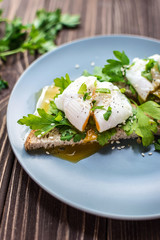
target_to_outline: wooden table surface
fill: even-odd
[[[49,239],[60,240],[106,239],[111,240],[135,240],[139,239],[148,240],[160,239],[160,220],[136,221],[132,221],[114,220],[95,216],[75,209],[61,202],[48,194],[41,188],[27,175],[18,162],[12,151],[7,134],[6,127],[6,111],[9,97],[13,87],[19,77],[28,66],[35,59],[26,53],[9,57],[6,64],[1,66],[0,73],[9,83],[9,89],[0,92],[0,239],[11,240],[27,239],[31,240],[38,239],[51,240]],[[36,10],[43,8],[52,11],[57,8],[61,8],[63,13],[81,14],[81,23],[80,27],[73,30],[63,30],[59,35],[57,41],[57,45],[71,41],[79,38],[105,34],[123,34],[121,33],[130,34],[142,35],[160,39],[160,0],[4,0],[0,5],[4,10],[4,16],[12,20],[16,16],[22,17],[24,23],[31,22],[34,18]]]

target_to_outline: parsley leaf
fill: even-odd
[[[123,66],[124,65],[129,65],[130,62],[128,57],[126,55],[124,51],[122,51],[122,53],[118,51],[113,51],[114,54],[117,59],[119,59]]]
[[[128,65],[129,63],[129,59],[126,55],[124,51],[121,52],[117,51],[113,51],[113,53],[118,60],[110,59],[107,60],[108,64],[104,66],[103,70],[102,68],[102,73],[105,74],[110,77],[109,81],[112,82],[125,82],[124,77],[125,74],[122,71],[122,69],[123,67],[125,71],[125,65]]]
[[[32,24],[23,25],[21,18],[15,18],[14,20],[10,21],[1,17],[2,11],[0,13],[0,21],[5,21],[5,30],[4,37],[0,41],[0,57],[4,59],[6,56],[10,55],[27,50],[32,54],[36,52],[42,54],[55,48],[56,46],[55,42],[58,32],[65,27],[71,28],[75,27],[80,23],[80,19],[79,15],[62,14],[60,9],[56,9],[56,10],[52,12],[48,12],[43,9],[36,12],[36,17]]]
[[[80,24],[80,16],[78,15],[62,14],[64,15],[61,15],[61,17],[60,21],[64,26],[72,28]]]
[[[73,129],[69,129],[63,130],[63,127],[60,131],[61,135],[61,138],[59,138],[63,141],[67,140],[68,141],[69,141],[74,137],[77,132]]]
[[[103,146],[108,143],[109,143],[109,141],[114,134],[115,136],[116,131],[114,127],[113,129],[111,129],[101,133],[98,133],[98,135],[97,139],[100,145]]]
[[[156,151],[160,151],[160,139],[158,139],[158,142],[154,143],[155,149]]]
[[[104,88],[98,88],[94,91],[96,92],[103,93],[109,93],[110,94],[111,93],[110,89]]]
[[[0,78],[0,90],[3,89],[9,88],[8,87],[8,82],[4,81],[6,80],[1,79],[1,76]]]
[[[106,112],[106,113],[103,114],[104,119],[105,119],[107,122],[112,113],[112,108],[109,106]]]
[[[152,76],[151,72],[143,71],[141,72],[141,76],[142,76],[150,81],[152,81]]]
[[[83,71],[82,75],[85,76],[94,76],[101,82],[105,81],[109,81],[110,79],[110,77],[102,73],[102,67],[96,66],[95,65],[93,72],[93,74],[90,73],[86,70]]]
[[[79,94],[84,94],[87,90],[87,86],[84,82],[80,87],[78,93]]]
[[[125,125],[122,127],[123,129],[126,133],[128,135],[132,134],[134,132],[139,136],[142,138],[142,142],[143,146],[147,146],[151,144],[153,142],[154,138],[154,133],[158,132],[157,131],[157,122],[150,118],[152,117],[159,120],[160,118],[160,106],[156,103],[152,101],[149,101],[139,106],[137,106],[133,117],[131,117],[126,121],[126,125]]]
[[[49,105],[48,114],[57,115],[59,111],[54,101],[52,100],[51,100]]]
[[[46,110],[38,108],[37,110],[39,115],[39,116],[34,115],[32,114],[28,114],[27,118],[25,115],[22,119],[19,119],[18,122],[19,124],[29,126],[31,129],[36,130],[35,133],[36,136],[40,135],[42,136],[49,132],[50,131],[54,128],[58,126],[65,126],[63,125],[71,126],[71,125],[66,118],[63,117],[60,119],[58,117],[59,113],[55,118],[55,116],[49,114],[44,111]],[[56,120],[56,117],[59,119]]]
[[[124,94],[126,91],[126,89],[125,88],[122,88],[121,87],[120,92]]]
[[[80,140],[85,138],[86,137],[86,133],[85,132],[81,132],[79,133],[78,133],[74,136],[73,141],[75,142],[79,142]]]
[[[84,102],[87,98],[87,100],[91,98],[91,96],[89,95],[91,92],[88,93],[87,91],[86,94],[85,92],[83,98]]]
[[[55,86],[58,87],[59,87],[60,92],[61,94],[64,90],[66,88],[70,85],[71,81],[68,74],[66,74],[64,79],[64,77],[54,79]]]
[[[158,62],[153,59],[149,59],[149,60],[145,67],[145,71],[142,71],[141,75],[150,81],[152,81],[152,77],[151,70],[157,63]]]
[[[151,101],[148,101],[146,102],[139,106],[139,107],[142,111],[146,113],[153,118],[157,120],[160,120],[160,105],[155,102]]]
[[[97,109],[105,110],[104,106],[93,106],[91,110],[92,111],[96,110]]]

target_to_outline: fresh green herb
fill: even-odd
[[[150,81],[152,81],[152,76],[151,72],[143,71],[141,72],[141,76],[142,76]]]
[[[136,94],[136,91],[128,79],[126,82],[127,85],[129,85],[129,88],[133,95]]]
[[[80,140],[85,138],[86,137],[86,133],[85,132],[81,132],[79,133],[78,133],[74,136],[73,141],[75,142],[79,142]]]
[[[80,19],[79,15],[62,14],[60,8],[52,12],[48,12],[43,9],[36,12],[36,17],[32,24],[23,25],[20,18],[16,18],[11,22],[7,19],[0,18],[1,22],[4,21],[5,25],[5,30],[4,37],[0,41],[0,57],[3,58],[6,56],[14,54],[19,52],[23,52],[27,50],[33,55],[36,51],[41,54],[42,54],[55,48],[56,47],[55,42],[58,32],[65,27],[71,28],[75,27],[80,24]],[[1,13],[2,16],[2,10]]]
[[[148,101],[139,106],[140,109],[147,114],[153,118],[153,119],[160,120],[160,105],[155,102],[151,101]]]
[[[69,76],[70,75],[66,74],[64,79],[64,77],[54,79],[55,86],[58,87],[59,87],[60,92],[61,94],[64,90],[66,88],[70,85],[71,81]]]
[[[97,78],[100,82],[107,81],[111,80],[110,79],[110,77],[105,74],[102,73],[102,67],[96,66],[95,65],[93,72],[93,74],[90,73],[86,70],[83,71],[82,75],[85,76],[93,76]]]
[[[149,59],[149,60],[145,67],[145,71],[142,71],[141,75],[150,81],[152,81],[152,77],[151,70],[157,63],[158,62],[153,59]]]
[[[154,66],[156,62],[154,59],[149,59],[148,63],[146,64],[145,69],[146,71],[150,71]]]
[[[66,126],[71,126],[67,119],[63,117],[60,121],[59,117],[56,121],[56,117],[58,117],[59,113],[58,111],[58,115],[54,116],[47,113],[46,113],[44,109],[42,109],[38,108],[37,111],[39,115],[39,116],[34,115],[32,114],[28,114],[27,118],[25,115],[22,119],[19,119],[18,122],[19,124],[29,126],[31,129],[36,130],[35,133],[36,136],[40,135],[41,136],[45,135],[47,133],[56,127],[61,126],[68,125]]]
[[[78,25],[80,24],[80,16],[78,15],[62,14],[64,15],[61,15],[61,19],[60,20],[61,24],[62,24],[67,27],[72,28],[73,28]]]
[[[158,139],[158,141],[154,143],[155,149],[156,151],[160,151],[160,139]]]
[[[126,55],[124,51],[122,51],[122,53],[118,51],[113,51],[114,54],[116,58],[120,60],[120,61],[123,66],[125,65],[129,65],[130,62],[128,57]]]
[[[97,109],[105,110],[104,106],[93,106],[91,110],[92,111],[96,110]]]
[[[3,89],[9,88],[8,87],[8,82],[7,82],[0,77],[0,90]]]
[[[49,104],[49,107],[48,114],[57,115],[59,111],[54,101],[52,99]]]
[[[97,80],[94,81],[94,86],[97,87]]]
[[[62,128],[61,130],[60,128],[61,138],[59,138],[63,141],[68,140],[66,141],[70,141],[76,134],[77,133],[76,130],[72,129],[68,128],[70,129],[66,129]]]
[[[104,119],[105,119],[107,122],[112,113],[112,108],[109,106],[106,112],[106,113],[103,114]]]
[[[63,114],[60,110],[54,119],[55,121],[60,122],[63,120]]]
[[[157,119],[155,120],[160,119],[160,107],[157,103],[150,101],[146,102],[141,105],[136,107],[136,108],[134,116],[129,118],[126,122],[126,124],[122,127],[123,129],[126,133],[128,135],[132,134],[134,132],[139,136],[142,138],[142,143],[144,146],[148,146],[149,145],[153,142],[154,138],[154,133],[158,132],[157,131],[157,125],[156,121],[155,121],[146,115],[152,116],[152,118]]]
[[[95,92],[104,93],[106,93],[110,94],[111,93],[110,89],[104,88],[97,88]]]
[[[70,141],[73,137],[73,141],[75,142],[78,142],[86,137],[86,133],[84,132],[80,132],[75,129],[71,128],[67,129],[62,128],[61,130],[60,128],[61,138],[59,138],[63,141],[68,140],[66,141]]]
[[[87,92],[85,93],[84,94],[83,99],[85,102],[86,98],[88,100],[92,97],[88,94],[92,93],[90,91],[89,93]]]
[[[120,92],[124,94],[126,91],[126,89],[125,88],[122,88],[121,87]]]
[[[114,128],[112,129],[111,129],[101,133],[98,133],[97,141],[98,141],[101,146],[103,146],[108,143],[109,143],[109,139],[110,140],[112,136],[116,134],[116,130]]]
[[[117,51],[113,51],[113,52],[115,56],[118,60],[110,59],[107,60],[108,64],[104,66],[103,70],[102,68],[102,73],[105,74],[110,77],[109,81],[114,82],[120,81],[121,82],[125,82],[124,77],[124,73],[122,72],[122,68],[126,69],[125,68],[126,65],[129,65],[129,60],[124,51],[121,52]]]
[[[92,76],[92,74],[91,74],[86,70],[84,70],[82,74],[84,76],[89,77],[87,76]]]
[[[84,82],[80,87],[78,93],[78,94],[82,94],[83,95],[87,90],[87,86]]]

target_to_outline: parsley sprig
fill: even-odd
[[[119,60],[109,59],[107,61],[108,64],[104,66],[103,70],[102,68],[102,73],[108,75],[110,79],[108,80],[111,82],[125,82],[124,78],[125,72],[125,67],[127,64],[128,66],[130,62],[128,57],[126,55],[124,51],[120,52],[121,51],[113,51],[114,56]],[[124,71],[121,70],[124,69]]]
[[[8,82],[7,82],[0,77],[0,90],[8,88]]]
[[[63,141],[70,141],[73,137],[73,141],[76,142],[80,141],[80,140],[85,138],[86,134],[85,132],[80,132],[72,126],[68,120],[65,116],[64,112],[60,111],[56,106],[54,102],[55,101],[50,101],[50,104],[49,109],[47,114],[44,109],[38,108],[37,111],[39,115],[37,116],[33,114],[28,114],[28,116],[23,116],[23,118],[18,120],[19,125],[25,125],[30,127],[30,129],[35,130],[35,136],[42,137],[55,128],[59,130],[61,137],[59,138]]]
[[[57,78],[54,79],[55,86],[58,87],[59,87],[60,95],[65,89],[66,88],[71,84],[71,82],[70,78],[68,74],[66,74],[65,77]]]
[[[153,80],[151,70],[153,67],[157,67],[156,68],[160,73],[160,66],[158,62],[153,59],[149,59],[147,65],[146,63],[145,69],[146,70],[142,71],[141,75],[150,81],[152,81]]]
[[[124,131],[125,131],[127,135],[131,135],[134,132],[139,136],[142,138],[142,142],[143,146],[147,146],[151,144],[153,142],[154,138],[154,133],[156,133],[158,129],[157,127],[158,125],[156,120],[159,120],[160,118],[160,105],[152,101],[148,101],[139,106],[136,106],[136,109],[133,109],[134,115],[127,120],[125,125],[122,127]]]
[[[72,28],[76,27],[80,23],[80,19],[79,15],[62,14],[60,9],[56,9],[56,10],[52,12],[48,12],[43,9],[36,12],[36,17],[33,23],[24,25],[19,17],[11,21],[7,19],[2,19],[2,9],[0,12],[0,16],[1,22],[5,22],[5,28],[4,37],[0,39],[0,57],[4,59],[6,56],[14,54],[19,52],[23,52],[27,50],[33,55],[36,51],[41,54],[42,54],[55,48],[57,43],[55,43],[58,32],[65,27]]]

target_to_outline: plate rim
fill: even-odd
[[[55,49],[42,55],[33,61],[25,70],[20,76],[11,91],[8,103],[6,117],[7,127],[7,131],[11,147],[18,161],[25,171],[34,181],[35,182],[47,192],[52,196],[66,204],[79,210],[84,211],[87,213],[101,217],[112,218],[110,219],[129,220],[147,220],[156,219],[160,217],[160,213],[154,214],[141,215],[137,215],[133,216],[124,214],[119,214],[111,213],[111,214],[90,208],[90,209],[78,203],[73,202],[69,199],[63,198],[60,194],[54,193],[45,186],[45,184],[39,182],[31,171],[26,168],[23,163],[23,161],[19,160],[16,151],[11,142],[10,137],[11,133],[9,127],[9,122],[8,118],[9,110],[12,98],[17,87],[19,83],[31,68],[34,68],[34,65],[38,64],[38,62],[57,51],[64,48],[65,47],[72,46],[70,45],[81,43],[79,42],[94,40],[94,39],[109,38],[113,37],[114,38],[123,38],[136,39],[145,40],[153,42],[160,44],[160,40],[146,36],[130,34],[110,34],[106,35],[99,35],[88,37],[80,38],[73,41],[70,41],[59,46]]]

